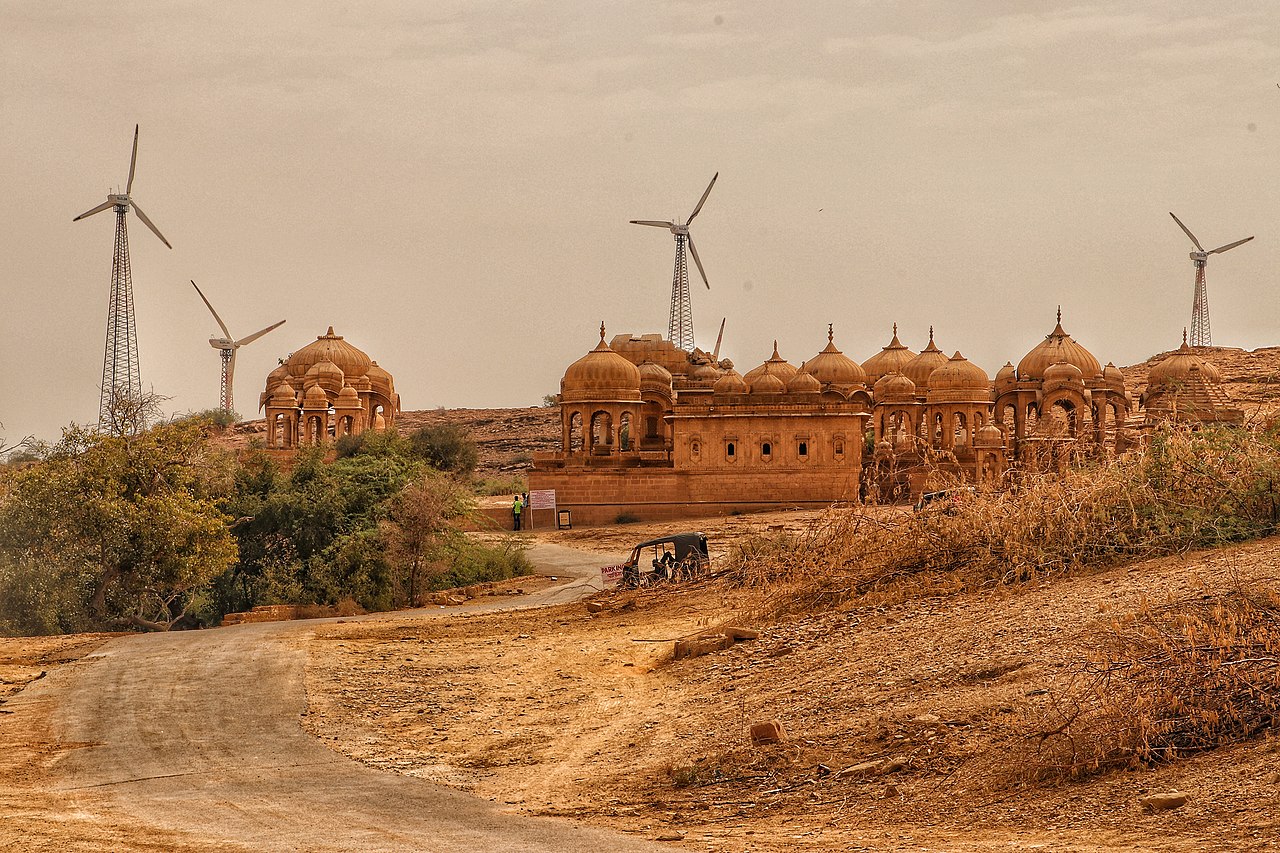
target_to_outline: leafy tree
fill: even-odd
[[[57,587],[55,598],[76,599],[72,621],[102,627],[128,626],[165,631],[185,615],[199,589],[236,560],[236,546],[215,500],[230,487],[228,460],[211,451],[201,421],[187,421],[158,426],[144,432],[109,435],[71,426],[42,462],[7,473],[0,503],[0,552],[9,568],[9,582],[33,591],[32,567],[45,567],[40,583]]]
[[[478,448],[467,428],[449,424],[425,426],[411,435],[409,441],[412,451],[435,469],[463,477],[470,477],[478,463]]]

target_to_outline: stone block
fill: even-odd
[[[1167,792],[1151,794],[1139,798],[1139,802],[1144,809],[1150,812],[1170,810],[1178,808],[1186,804],[1189,800],[1189,794],[1181,792]]]
[[[599,613],[607,609],[605,604],[603,602],[595,601],[591,601],[586,604],[587,612],[593,614]]]
[[[674,659],[690,658],[704,655],[731,648],[734,642],[732,638],[723,634],[712,634],[710,635],[701,635],[676,641],[674,653]]]
[[[783,723],[777,719],[764,722],[752,724],[749,731],[752,745],[757,746],[786,742],[787,736]]]

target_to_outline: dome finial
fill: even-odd
[[[893,325],[893,335],[896,337],[898,333],[898,324],[895,322]]]
[[[829,323],[828,326],[828,339],[829,343],[833,343],[833,324]]]
[[[775,339],[773,342],[773,352],[772,359],[780,359],[780,356],[778,348],[778,341]]]
[[[1058,324],[1061,325],[1062,314],[1061,305],[1057,305],[1057,314],[1056,319]]]
[[[602,344],[605,341],[606,329],[603,319],[600,325],[600,338]]]
[[[1187,346],[1188,340],[1187,330],[1184,326],[1183,333],[1183,347]]]
[[[934,338],[934,327],[930,324],[929,331],[929,342],[933,344]]]

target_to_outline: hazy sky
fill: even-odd
[[[897,320],[905,343],[919,350],[932,323],[943,350],[959,349],[992,374],[1048,333],[1060,302],[1067,330],[1105,362],[1131,363],[1178,344],[1192,301],[1191,245],[1166,213],[1173,209],[1209,248],[1255,233],[1258,239],[1210,261],[1208,278],[1214,343],[1248,348],[1276,344],[1280,123],[1280,19],[1273,2],[1116,2],[1092,6],[1027,2],[449,2],[77,2],[0,0],[0,160],[8,201],[0,209],[6,259],[0,409],[5,436],[56,437],[61,424],[96,420],[113,240],[113,214],[70,222],[126,180],[133,124],[142,124],[135,197],[175,247],[170,252],[131,215],[130,232],[143,381],[184,411],[217,405],[218,357],[206,340],[217,328],[188,282],[194,277],[237,336],[287,317],[287,324],[239,353],[236,407],[251,418],[266,372],[331,325],[394,374],[406,408],[532,405],[556,390],[565,365],[595,345],[601,319],[614,332],[666,332],[673,246],[669,233],[628,225],[628,219],[686,217],[714,171],[721,177],[693,230],[713,288],[692,293],[698,342],[710,349],[721,317],[728,316],[723,352],[744,371],[768,357],[774,337],[794,364],[821,350],[829,321],[843,350],[861,361],[880,349]]]

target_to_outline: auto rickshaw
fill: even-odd
[[[695,579],[705,575],[710,566],[707,536],[699,532],[686,532],[649,540],[636,545],[622,569],[621,586],[629,588],[654,585],[659,583]],[[641,565],[647,557],[649,563]]]

